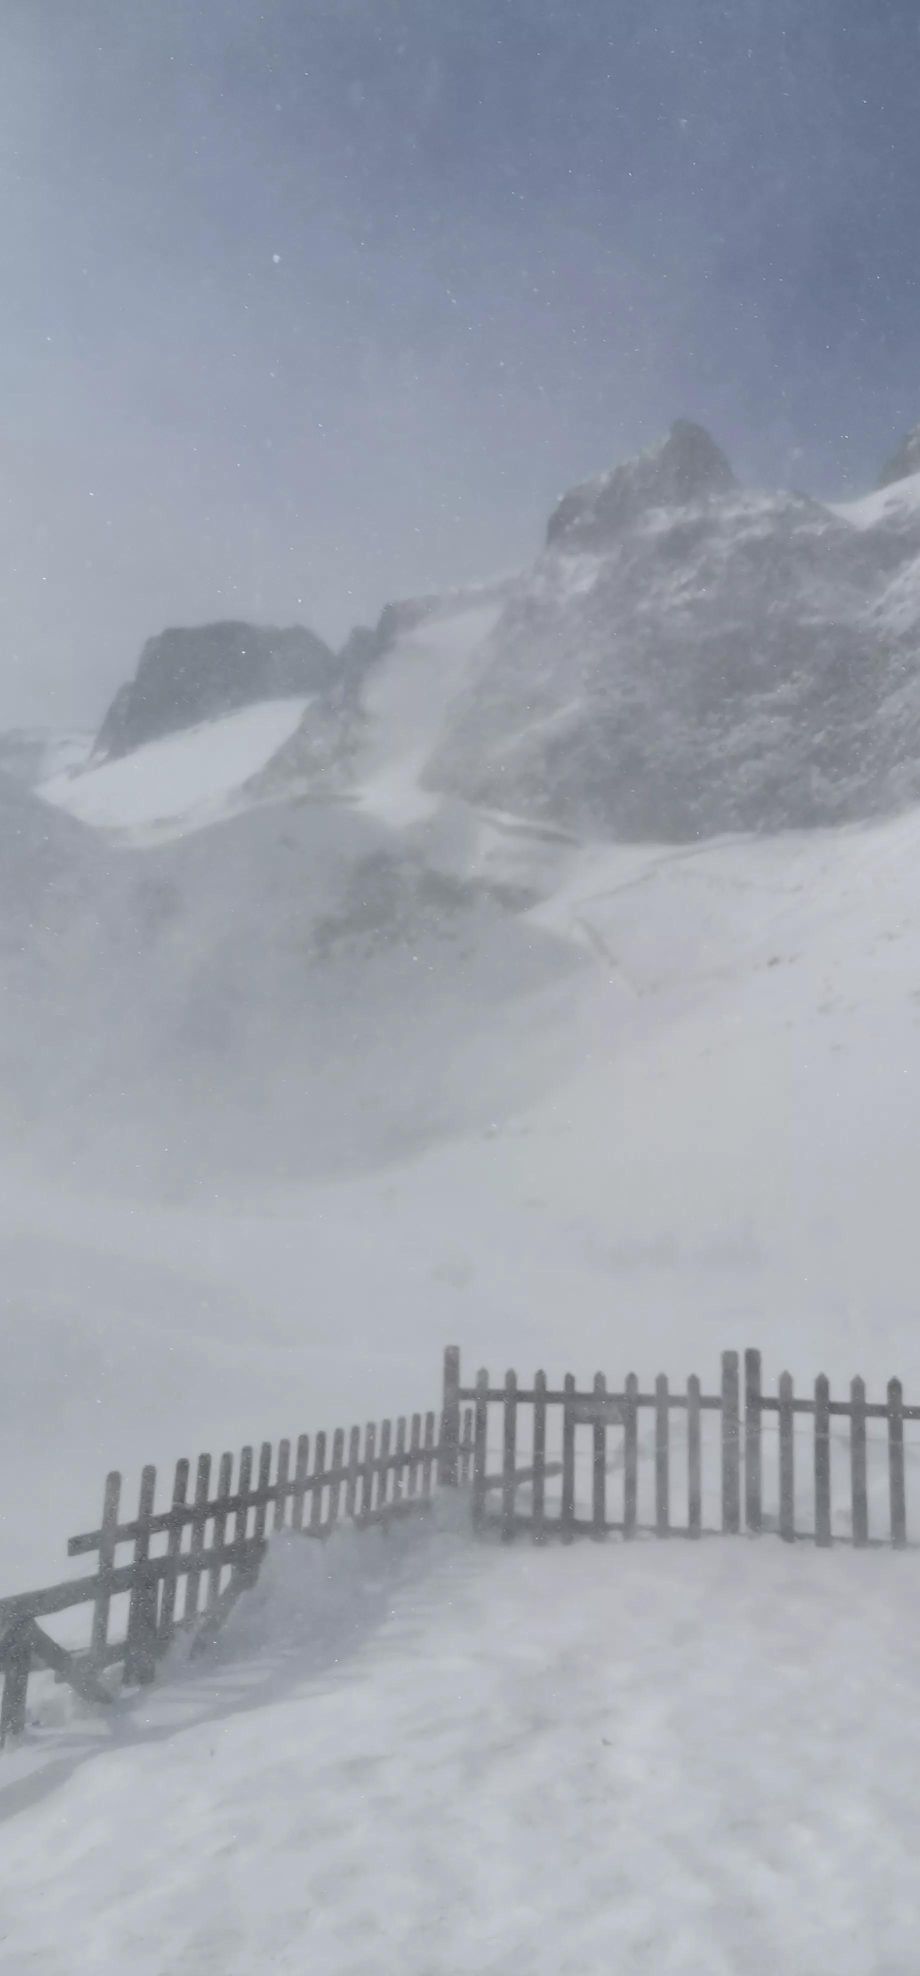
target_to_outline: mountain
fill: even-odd
[[[881,489],[906,478],[920,473],[920,423],[911,429],[881,471],[877,485]]]
[[[700,428],[680,422],[660,447],[564,497],[551,520],[544,552],[501,616],[491,636],[487,660],[449,718],[425,777],[432,788],[599,837],[687,841],[731,831],[810,827],[893,811],[920,798],[920,507],[830,508],[802,495],[739,489],[721,452]]]
[[[145,643],[134,679],[118,690],[97,737],[96,752],[106,757],[119,756],[144,743],[251,703],[317,692],[328,686],[336,670],[333,652],[312,632],[300,626],[281,629],[234,622],[221,622],[197,627],[166,630]]]

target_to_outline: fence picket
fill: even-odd
[[[462,1418],[462,1433],[460,1447],[460,1481],[465,1486],[469,1484],[471,1473],[473,1442],[473,1408],[468,1406],[464,1410]]]
[[[606,1535],[606,1422],[599,1417],[593,1424],[592,1469],[592,1534],[596,1539]],[[606,1378],[599,1372],[594,1376],[593,1391],[596,1398],[601,1401],[606,1398]]]
[[[294,1531],[301,1532],[303,1527],[309,1466],[310,1438],[308,1434],[302,1434],[298,1437],[295,1464],[294,1487],[292,1497],[291,1526]]]
[[[784,1541],[793,1543],[795,1536],[795,1494],[794,1389],[792,1376],[784,1371],[779,1382],[778,1432],[779,1436],[779,1534]]]
[[[111,1595],[108,1589],[108,1575],[114,1566],[117,1540],[115,1533],[118,1525],[121,1479],[119,1472],[110,1472],[106,1479],[101,1527],[98,1551],[98,1567],[99,1583],[94,1602],[91,1633],[90,1660],[94,1668],[101,1669],[106,1662]]]
[[[638,1396],[639,1388],[637,1375],[630,1372],[625,1382],[624,1465],[624,1538],[631,1538],[635,1535],[637,1523],[638,1489]]]
[[[360,1428],[355,1426],[350,1430],[349,1441],[348,1463],[345,1490],[345,1517],[352,1521],[356,1514],[359,1473],[360,1469]],[[414,1493],[413,1480],[413,1471],[410,1467],[410,1494]],[[415,1441],[415,1422],[420,1419],[416,1414],[413,1421],[413,1437]]]
[[[388,1418],[383,1421],[381,1429],[380,1454],[378,1469],[377,1496],[376,1508],[380,1512],[384,1511],[388,1502],[391,1474],[391,1463],[392,1421]],[[454,1479],[456,1482],[456,1469],[454,1469]]]
[[[503,1542],[509,1542],[513,1539],[515,1530],[516,1485],[517,1384],[516,1374],[510,1370],[506,1373],[503,1421],[502,1519],[501,1533]]]
[[[748,1532],[759,1534],[762,1528],[762,1423],[761,1400],[761,1353],[749,1348],[745,1353],[745,1517]]]
[[[286,1520],[290,1463],[290,1440],[282,1439],[279,1444],[276,1478],[276,1493],[273,1518],[273,1529],[277,1532],[283,1528]]]
[[[330,1529],[338,1523],[341,1494],[345,1441],[344,1430],[336,1429],[333,1435],[331,1464],[332,1472],[329,1488],[328,1521]]]
[[[655,1474],[656,1536],[663,1537],[668,1535],[670,1524],[669,1445],[670,1412],[668,1378],[662,1373],[656,1378],[655,1391]]]
[[[217,1497],[213,1521],[212,1540],[213,1550],[218,1553],[226,1547],[228,1513],[224,1505],[231,1492],[233,1461],[232,1454],[225,1452],[221,1457],[219,1467]],[[217,1607],[221,1594],[222,1567],[219,1562],[212,1565],[209,1574],[205,1607],[211,1612]]]
[[[372,1423],[368,1423],[365,1428],[364,1451],[362,1470],[362,1486],[360,1516],[367,1519],[372,1514],[374,1487],[374,1466],[376,1454],[376,1426]]]
[[[205,1535],[207,1518],[211,1462],[210,1455],[204,1454],[198,1457],[194,1503],[195,1515],[191,1527],[190,1555],[193,1560],[199,1559],[205,1548]],[[184,1617],[186,1623],[194,1621],[198,1613],[199,1595],[201,1579],[201,1567],[194,1563],[186,1578]]]
[[[539,1370],[535,1375],[533,1413],[533,1481],[532,1486],[533,1540],[538,1546],[545,1541],[546,1423],[546,1390],[547,1384],[545,1371]]]
[[[254,1537],[259,1541],[264,1540],[268,1510],[267,1494],[271,1486],[272,1444],[264,1441],[260,1448],[260,1454],[257,1485],[257,1498],[254,1517]]]
[[[4,1673],[2,1698],[0,1702],[0,1749],[10,1736],[22,1734],[27,1726],[27,1705],[28,1681],[32,1663],[33,1619],[26,1617],[15,1623],[0,1643],[0,1664]]]
[[[906,1504],[903,1429],[903,1394],[901,1380],[894,1378],[889,1381],[887,1390],[888,1408],[889,1442],[890,1531],[892,1545],[899,1548],[906,1544]]]
[[[722,1528],[726,1534],[738,1534],[740,1527],[740,1475],[739,1364],[737,1352],[729,1351],[722,1354],[721,1410],[722,1414]]]
[[[234,1526],[234,1541],[237,1546],[244,1544],[248,1538],[248,1518],[250,1506],[253,1459],[253,1449],[248,1445],[241,1449],[237,1491],[239,1506],[235,1513]]]
[[[699,1537],[702,1527],[702,1455],[701,1432],[701,1394],[700,1379],[695,1375],[691,1375],[687,1384],[687,1444],[688,1466],[688,1532],[693,1537]]]
[[[861,1547],[868,1543],[867,1447],[866,1434],[866,1390],[863,1378],[857,1377],[851,1381],[851,1431],[850,1438],[852,1526],[854,1545]]]
[[[163,1581],[160,1603],[160,1615],[158,1633],[160,1650],[165,1651],[172,1639],[175,1631],[174,1620],[178,1583],[178,1560],[182,1545],[183,1527],[180,1522],[169,1530],[167,1541],[167,1557],[173,1565],[173,1569]],[[189,1461],[183,1457],[176,1463],[172,1500],[172,1507],[181,1508],[186,1502],[190,1467]]]
[[[435,1456],[435,1416],[433,1410],[425,1414],[424,1429],[422,1474],[423,1494],[426,1498],[432,1494],[433,1471]]]
[[[458,1482],[458,1469],[460,1426],[460,1356],[457,1347],[448,1347],[444,1356],[444,1381],[439,1454],[438,1479],[440,1486],[456,1487]]]
[[[477,1373],[474,1412],[474,1450],[471,1511],[474,1531],[482,1527],[485,1514],[485,1483],[487,1463],[488,1399],[489,1381],[488,1372],[482,1369]]]
[[[815,1542],[825,1548],[832,1543],[831,1520],[831,1507],[829,1383],[825,1375],[819,1375],[815,1382],[814,1443],[815,1497]]]
[[[326,1467],[326,1432],[321,1430],[315,1437],[309,1525],[310,1536],[316,1536],[321,1533],[323,1522],[323,1505]],[[370,1488],[365,1492],[368,1498],[373,1487],[373,1470],[371,1469],[369,1478]],[[372,1500],[367,1500],[368,1513],[372,1507]]]
[[[575,1491],[575,1427],[573,1407],[576,1385],[575,1376],[568,1372],[564,1378],[563,1426],[562,1431],[562,1470],[561,1531],[563,1542],[571,1542],[574,1535]]]
[[[127,1683],[146,1683],[153,1679],[155,1668],[154,1646],[155,1634],[156,1586],[149,1583],[143,1568],[149,1559],[150,1543],[150,1518],[153,1512],[157,1470],[148,1464],[142,1471],[138,1503],[137,1528],[132,1566],[134,1575],[130,1597],[124,1669],[124,1678]]]

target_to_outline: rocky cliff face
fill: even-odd
[[[119,690],[105,718],[97,740],[98,753],[118,756],[145,742],[256,701],[316,692],[328,685],[337,664],[332,651],[314,633],[300,626],[280,629],[231,621],[190,628],[169,629],[146,642],[134,679]]]
[[[488,662],[452,715],[427,773],[430,786],[600,837],[688,840],[734,830],[775,830],[869,816],[920,798],[920,509],[901,502],[894,517],[881,495],[836,511],[797,494],[757,494],[740,489],[721,451],[700,428],[681,422],[659,448],[566,496],[551,519],[546,550],[493,632]]]

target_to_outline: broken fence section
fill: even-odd
[[[93,1574],[0,1601],[0,1745],[26,1727],[29,1676],[47,1667],[85,1699],[107,1706],[114,1698],[103,1672],[121,1662],[125,1684],[148,1683],[179,1630],[189,1632],[195,1653],[215,1638],[242,1593],[255,1584],[271,1534],[287,1529],[310,1539],[324,1539],[343,1519],[362,1529],[426,1511],[444,1466],[443,1423],[431,1412],[336,1432],[260,1445],[257,1462],[253,1447],[221,1456],[213,1485],[211,1456],[177,1462],[167,1506],[156,1508],[157,1470],[143,1469],[136,1513],[123,1517],[121,1475],[112,1472],[106,1480],[100,1527],[69,1539],[69,1557],[93,1556]],[[39,1622],[82,1605],[92,1609],[86,1647],[63,1647]],[[450,1470],[453,1482],[470,1478],[473,1414],[470,1407],[451,1433]]]

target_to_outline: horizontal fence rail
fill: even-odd
[[[308,1539],[324,1540],[344,1520],[362,1530],[428,1511],[437,1481],[468,1482],[472,1461],[473,1408],[459,1409],[451,1400],[449,1427],[431,1411],[350,1429],[270,1443],[221,1456],[213,1481],[211,1455],[177,1461],[166,1506],[156,1507],[157,1471],[143,1468],[136,1511],[122,1515],[122,1477],[113,1471],[106,1480],[99,1527],[69,1539],[68,1556],[95,1558],[93,1573],[0,1600],[0,1745],[26,1727],[29,1676],[48,1667],[86,1700],[110,1706],[114,1691],[101,1677],[106,1669],[121,1662],[125,1684],[147,1684],[180,1630],[191,1634],[193,1653],[215,1639],[241,1594],[256,1583],[271,1534],[287,1530]],[[88,1644],[65,1649],[37,1622],[79,1606],[91,1607]]]

